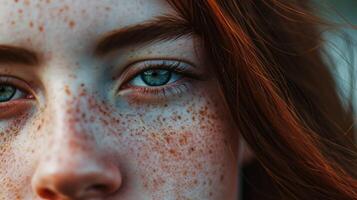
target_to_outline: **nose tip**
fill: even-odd
[[[119,189],[121,185],[122,179],[118,169],[113,167],[100,168],[96,167],[83,167],[79,168],[50,170],[42,169],[41,171],[37,171],[32,180],[32,185],[35,192],[40,198],[52,200],[71,199],[103,198],[113,193]]]

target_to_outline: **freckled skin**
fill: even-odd
[[[0,200],[19,200],[62,199],[77,199],[74,194],[79,187],[86,183],[93,183],[82,199],[129,200],[236,200],[238,184],[238,134],[223,100],[218,83],[213,79],[186,81],[189,86],[179,94],[169,94],[163,98],[140,94],[136,89],[121,93],[117,82],[123,78],[120,71],[134,61],[163,58],[186,60],[194,64],[201,74],[211,74],[199,42],[191,37],[155,43],[142,47],[134,46],[119,50],[109,59],[94,58],[91,53],[93,45],[98,38],[112,30],[139,23],[151,19],[159,14],[177,14],[166,2],[161,0],[103,0],[99,1],[85,0],[5,0],[0,5],[0,44],[19,46],[33,49],[38,52],[42,62],[37,66],[7,66],[0,63],[0,76],[11,76],[22,80],[30,85],[34,99],[26,103],[20,102],[13,106],[0,106],[1,113],[9,112],[0,116]]]

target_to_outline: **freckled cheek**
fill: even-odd
[[[27,162],[27,159],[33,159],[33,154],[37,151],[35,150],[41,148],[40,142],[38,141],[39,137],[36,137],[36,133],[34,130],[34,125],[38,126],[37,123],[33,122],[33,116],[28,112],[23,112],[23,114],[18,114],[11,118],[6,120],[0,119],[0,157],[7,157],[7,158],[11,157],[12,161],[21,162]],[[1,161],[5,160],[0,160]]]
[[[1,190],[4,194],[9,195],[14,195],[4,199],[24,199],[23,195],[30,190],[31,177],[34,171],[37,158],[36,151],[36,147],[38,148],[42,145],[36,142],[29,134],[29,127],[30,123],[28,123],[30,118],[28,115],[21,115],[16,118],[12,120],[9,120],[5,123],[7,127],[12,127],[4,130],[0,135],[0,180]]]
[[[1,169],[0,176],[0,186],[1,184],[0,200],[3,195],[7,195],[4,199],[25,199],[24,196],[28,194],[32,194],[31,189],[31,182],[32,176],[35,170],[36,157],[35,159],[32,149],[30,152],[23,151],[25,150],[25,148],[17,149],[14,148],[10,151],[8,151],[8,154],[0,157],[1,161],[0,166],[1,164],[0,171]]]
[[[13,145],[23,130],[25,125],[29,118],[29,115],[23,111],[20,112],[24,113],[26,114],[20,114],[17,112],[19,112],[18,108],[10,108],[5,110],[1,115],[0,122],[0,166],[4,166],[3,164],[8,161],[6,157],[13,157],[10,155],[8,155],[11,150],[15,148],[20,148]],[[16,117],[7,118],[4,117],[10,114],[10,113],[13,114],[17,113]]]
[[[145,132],[141,134],[145,138],[130,146],[135,146],[133,159],[137,161],[137,169],[144,188],[152,193],[156,193],[165,190],[170,184],[175,191],[170,191],[177,194],[184,191],[188,192],[200,188],[206,191],[204,199],[216,194],[219,189],[215,192],[211,188],[222,185],[222,183],[227,176],[225,172],[231,173],[235,165],[235,157],[231,152],[232,148],[228,142],[229,135],[232,132],[230,124],[214,117],[203,118],[198,110],[192,114],[188,114],[184,116],[178,115],[167,117],[164,124],[157,122],[150,125],[155,127],[157,131]],[[192,118],[196,119],[193,122]],[[182,196],[177,198],[184,198]]]

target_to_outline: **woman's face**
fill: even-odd
[[[213,75],[209,70],[209,63],[204,57],[200,42],[192,36],[177,37],[181,28],[167,28],[174,20],[163,22],[165,15],[178,16],[165,0],[75,0],[3,0],[0,5],[0,183],[0,199],[58,199],[85,199],[138,200],[153,199],[158,200],[183,199],[229,200],[237,198],[237,133]],[[165,41],[157,39],[166,33]]]

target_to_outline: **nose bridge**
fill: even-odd
[[[48,121],[47,125],[51,135],[62,138],[79,140],[80,139],[87,139],[93,137],[93,126],[94,124],[90,122],[87,116],[93,116],[92,112],[88,106],[88,99],[87,95],[88,92],[83,83],[73,84],[60,83],[62,84],[54,84],[51,86],[52,88],[48,94],[47,99],[47,105],[46,109],[48,114]],[[69,80],[68,83],[72,83]]]
[[[71,137],[75,136],[78,138],[94,138],[95,135],[101,134],[101,132],[96,132],[98,129],[98,123],[93,123],[98,120],[98,114],[95,108],[98,101],[101,100],[101,96],[97,95],[103,85],[98,84],[98,78],[92,62],[86,58],[81,56],[74,53],[74,55],[67,52],[62,52],[59,54],[53,55],[46,65],[52,65],[46,69],[43,77],[45,96],[46,107],[45,108],[46,112],[47,130],[50,129],[51,135],[61,135],[66,134]]]
[[[102,155],[99,155],[100,151],[98,146],[99,142],[96,141],[95,134],[102,134],[99,132],[95,132],[94,123],[89,123],[87,116],[93,116],[90,112],[86,105],[86,97],[84,94],[86,91],[83,84],[72,84],[72,87],[68,84],[58,84],[52,86],[56,92],[51,94],[46,98],[50,99],[45,112],[49,115],[47,123],[43,126],[48,126],[44,129],[49,136],[50,140],[45,157],[46,157],[42,164],[44,163],[49,166],[55,166],[63,169],[75,167],[83,167],[91,164],[88,162],[99,163]]]

